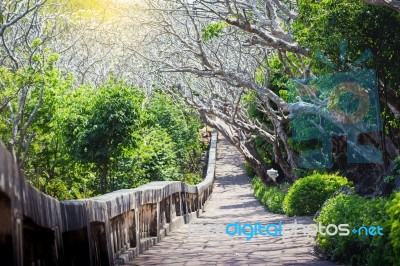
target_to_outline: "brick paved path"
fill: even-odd
[[[133,261],[130,265],[272,265],[335,265],[328,262],[320,261],[313,255],[313,249],[314,239],[305,235],[280,237],[262,236],[256,236],[250,241],[246,241],[244,236],[230,237],[224,231],[225,226],[236,221],[242,224],[248,223],[255,224],[260,220],[263,224],[283,222],[284,225],[293,224],[295,220],[282,215],[270,214],[265,209],[254,197],[249,180],[244,171],[243,159],[238,151],[225,140],[221,136],[218,145],[218,153],[216,171],[216,180],[214,186],[214,192],[205,207],[205,211],[199,218],[184,226],[178,231],[172,232],[159,243]],[[308,224],[313,221],[308,217],[297,217],[297,224]]]

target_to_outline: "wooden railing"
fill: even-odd
[[[169,182],[153,182],[137,188],[116,191],[105,195],[93,198],[60,202],[53,198],[38,191],[27,183],[11,156],[0,143],[0,265],[117,265],[133,259],[159,241],[171,231],[188,222],[202,213],[204,205],[212,191],[214,178],[216,155],[217,133],[213,132],[211,141],[206,177],[200,184],[192,186],[179,181]]]

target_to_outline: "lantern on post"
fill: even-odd
[[[272,168],[268,170],[267,169],[267,173],[270,178],[271,178],[275,183],[278,176],[279,176],[278,171]]]

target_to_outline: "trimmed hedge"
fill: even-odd
[[[277,213],[282,214],[284,213],[283,208],[283,201],[285,197],[286,194],[281,188],[277,187],[266,187],[257,176],[252,179],[252,185],[254,190],[255,196],[265,207],[266,205],[267,211],[268,211],[272,213]]]
[[[387,220],[386,227],[388,228],[389,234],[388,232],[389,249],[386,249],[386,257],[391,264],[395,265],[400,266],[400,192],[396,193],[398,194],[393,194],[392,199],[386,204],[385,208],[387,209],[387,213],[389,217],[388,222]]]
[[[320,209],[322,205],[334,192],[343,187],[348,186],[352,186],[352,183],[345,178],[338,175],[315,173],[311,175],[297,180],[290,189],[283,202],[283,209],[288,216],[303,215],[312,215]]]
[[[383,236],[375,235],[377,236],[365,235],[364,230],[362,235],[355,234],[351,232],[349,236],[341,236],[337,235],[331,236],[318,234],[317,239],[317,247],[323,254],[333,260],[352,265],[400,265],[400,193],[397,193],[389,200],[382,198],[366,199],[357,195],[347,195],[341,194],[328,200],[326,204],[322,209],[319,215],[315,220],[316,224],[320,223],[325,226],[329,224],[349,224],[349,229],[358,228],[362,226],[368,227],[373,226],[379,226],[383,228]]]

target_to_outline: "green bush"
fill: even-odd
[[[346,236],[335,235],[331,236],[318,234],[317,239],[317,248],[325,255],[333,260],[352,265],[393,265],[389,262],[390,250],[387,246],[387,232],[386,228],[387,215],[385,212],[385,205],[387,201],[383,198],[367,199],[357,195],[350,195],[341,194],[328,200],[315,221],[325,226],[329,224],[349,224],[350,235]],[[379,226],[383,227],[383,236],[377,236],[357,235],[350,231],[361,226]]]
[[[334,175],[314,173],[310,176],[297,180],[290,189],[283,202],[283,209],[288,216],[301,215],[311,215],[318,211],[326,200],[337,190],[345,186],[352,186],[352,183],[348,181],[345,177]]]
[[[118,161],[121,165],[118,179],[118,183],[123,185],[117,189],[122,189],[125,187],[134,187],[155,181],[165,181],[182,180],[183,176],[176,162],[177,160],[175,152],[175,144],[165,129],[149,129],[144,135],[142,139],[139,139],[136,149],[127,150],[124,157],[128,159],[123,166],[122,161]],[[130,171],[129,175],[125,174]]]
[[[352,265],[400,265],[400,193],[398,192],[389,200],[381,198],[370,199],[366,199],[357,195],[347,195],[341,194],[333,198],[328,200],[315,221],[325,226],[329,224],[349,224],[349,229],[356,228],[360,226],[379,226],[383,227],[383,236],[369,236],[363,235],[359,236],[351,233],[349,236],[341,236],[337,235],[333,236],[317,234],[317,246],[319,251],[333,260]]]
[[[194,173],[187,173],[183,179],[182,181],[187,184],[191,185],[195,185],[200,183],[204,180],[203,179],[201,175],[202,174]]]
[[[252,180],[252,184],[256,198],[265,206],[266,206],[267,210],[272,213],[284,213],[283,208],[283,201],[285,197],[286,194],[281,188],[277,187],[266,187],[257,176]]]
[[[396,193],[386,205],[387,213],[389,217],[388,222],[387,220],[386,226],[389,230],[388,237],[390,241],[388,245],[390,247],[386,249],[386,256],[392,265],[400,265],[400,192]]]

